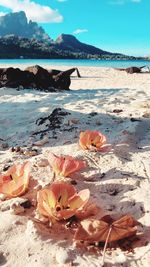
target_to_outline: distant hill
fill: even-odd
[[[53,45],[51,45],[44,41],[40,41],[36,39],[30,39],[16,36],[12,35],[6,35],[8,36],[1,37],[0,40],[0,58],[31,58],[40,58],[50,59],[53,58],[76,58],[76,54],[72,53],[68,51],[64,51],[56,49]]]
[[[52,41],[51,40],[51,38],[47,35],[42,27],[38,26],[39,25],[35,22],[32,22],[31,19],[28,23],[26,15],[24,11],[19,11],[21,12],[10,13],[0,17],[0,36],[13,35],[14,35],[27,38],[34,38],[38,40]]]
[[[86,44],[81,42],[75,37],[72,35],[66,34],[62,34],[56,39],[55,43],[57,48],[59,48],[63,50],[65,49],[65,50],[67,49],[71,51],[73,51],[79,53],[85,53],[93,55],[110,55],[114,54],[106,51],[104,51],[91,45]]]
[[[98,54],[93,54],[85,52],[79,52],[76,50],[72,51],[74,50],[69,49],[69,47],[64,48],[66,47],[61,48],[61,47],[54,43],[48,43],[44,41],[40,41],[36,39],[30,39],[16,36],[12,35],[6,35],[8,36],[1,37],[0,40],[0,57],[1,59],[6,58],[38,58],[43,59],[41,58],[48,59],[94,59],[136,59],[133,57],[129,57],[117,54],[113,54],[107,53],[109,54],[103,54],[102,52]]]

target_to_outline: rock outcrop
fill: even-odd
[[[13,35],[22,37],[29,38],[29,39],[34,38],[38,40],[48,41],[51,42],[51,38],[47,35],[42,27],[38,26],[39,25],[35,22],[32,22],[31,20],[28,22],[26,15],[24,11],[19,11],[21,12],[10,13],[0,17],[0,36]]]
[[[130,74],[136,73],[149,72],[150,72],[150,68],[147,66],[138,67],[132,66],[134,67],[122,68],[117,68],[117,70],[124,71],[125,71]],[[144,71],[141,70],[143,69],[146,68],[146,70]]]
[[[53,92],[57,90],[69,90],[69,89],[71,82],[70,76],[74,71],[78,71],[77,72],[78,77],[80,77],[79,71],[75,68],[70,69],[66,71],[54,70],[47,70],[37,65],[26,68],[24,71],[17,68],[11,68],[13,67],[5,68],[1,68],[0,71],[0,87],[6,87],[24,89],[30,89],[34,88],[35,89],[49,92]]]

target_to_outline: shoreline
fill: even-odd
[[[143,65],[148,65],[150,68],[150,60],[100,60],[80,59],[35,59],[0,59],[0,65],[3,66],[8,65],[6,66],[17,65],[36,65],[36,64],[44,66],[44,65],[53,66],[60,66],[85,67],[98,67],[119,68],[124,68],[128,67],[135,66],[139,67]]]

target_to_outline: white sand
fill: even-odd
[[[150,266],[150,247],[149,243],[150,237],[150,149],[150,74],[128,74],[108,68],[78,67],[83,78],[72,77],[71,91],[59,93],[46,93],[30,90],[17,91],[13,89],[0,88],[0,144],[1,148],[0,155],[0,172],[5,166],[28,159],[32,162],[32,179],[29,192],[23,197],[27,198],[32,195],[33,188],[37,188],[37,183],[43,186],[51,182],[52,174],[49,167],[38,167],[40,160],[46,158],[49,151],[81,157],[88,160],[90,167],[82,173],[76,173],[73,177],[77,182],[77,189],[89,188],[91,192],[91,201],[95,202],[109,212],[121,215],[129,213],[143,224],[143,234],[138,242],[134,242],[134,253],[123,252],[119,248],[106,255],[107,266],[133,266],[146,267]],[[101,266],[101,251],[96,255],[87,251],[83,253],[81,249],[76,249],[72,244],[71,235],[61,229],[51,229],[33,222],[30,218],[34,218],[34,207],[28,210],[22,215],[13,215],[10,209],[11,201],[0,202],[0,266],[13,267],[45,267],[64,266],[97,267]],[[37,125],[36,120],[49,115],[56,108],[61,108],[71,113],[62,119],[61,129],[47,132],[48,143],[40,147],[39,155],[31,157],[10,151],[12,146],[29,147],[41,138],[40,134],[32,135],[37,132],[46,129],[45,125]],[[106,135],[113,148],[111,152],[105,154],[89,152],[89,157],[95,159],[99,168],[91,160],[87,158],[87,154],[78,147],[78,138],[80,130],[99,130]],[[115,108],[123,111],[119,113],[114,113]],[[57,67],[55,69],[68,69],[69,67]],[[77,119],[77,124],[72,123],[71,119]],[[148,118],[142,117],[145,113]],[[132,122],[131,118],[138,119]],[[97,113],[89,115],[92,111]],[[100,178],[104,172],[104,177]]]

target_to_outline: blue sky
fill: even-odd
[[[15,12],[23,9],[26,13],[28,18],[38,22],[53,39],[55,39],[60,33],[73,34],[82,42],[85,42],[96,46],[104,50],[132,55],[150,55],[150,0],[0,0],[0,16],[8,12]]]

